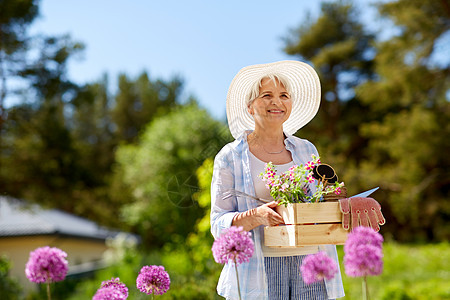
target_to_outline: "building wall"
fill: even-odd
[[[87,239],[65,237],[53,236],[33,236],[29,237],[0,237],[0,255],[6,255],[11,262],[12,266],[10,272],[10,276],[17,278],[24,289],[27,290],[34,288],[36,284],[29,282],[25,275],[25,266],[29,258],[29,253],[37,248],[47,246],[59,248],[67,253],[67,259],[69,263],[69,273],[78,265],[93,262],[98,262],[102,259],[102,255],[107,248],[104,241]]]

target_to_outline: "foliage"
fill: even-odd
[[[450,214],[450,207],[447,202],[450,178],[448,171],[450,164],[449,156],[441,149],[449,149],[450,141],[444,137],[450,134],[450,104],[448,94],[450,87],[449,61],[434,62],[434,56],[439,55],[438,40],[450,32],[450,7],[443,1],[399,1],[383,4],[378,7],[383,15],[392,19],[401,29],[400,34],[378,44],[376,56],[374,60],[378,77],[358,87],[357,92],[361,99],[378,118],[360,126],[360,133],[369,140],[368,147],[364,150],[364,158],[360,163],[359,180],[379,185],[384,192],[379,198],[380,202],[389,206],[390,214],[386,225],[399,241],[411,239],[410,233],[414,231],[414,238],[422,240],[446,240],[450,235],[450,228],[447,221]]]
[[[158,247],[167,242],[175,242],[181,240],[190,233],[194,224],[203,214],[204,209],[195,202],[193,195],[199,188],[194,172],[206,158],[215,154],[223,143],[224,135],[224,125],[214,120],[194,103],[179,108],[168,114],[157,119],[146,128],[137,144],[121,145],[117,151],[117,159],[119,166],[119,173],[132,192],[135,201],[125,206],[123,213],[124,219],[131,225],[137,228],[147,246]]]
[[[10,261],[5,256],[0,256],[0,288],[1,294],[3,299],[15,300],[19,298],[21,294],[22,290],[18,282],[14,279],[8,276],[11,265]]]
[[[150,120],[168,113],[175,105],[180,96],[183,84],[181,79],[175,77],[171,81],[167,82],[160,80],[150,81],[147,73],[143,72],[136,80],[131,80],[124,74],[119,75],[118,82],[118,88],[119,90],[115,96],[115,104],[112,110],[111,115],[112,120],[117,127],[116,131],[121,141],[131,142],[135,140]]]
[[[27,26],[31,24],[36,17],[38,12],[38,8],[37,1],[33,0],[25,0],[21,1],[0,1],[0,133],[2,132],[3,126],[7,116],[7,112],[5,106],[6,97],[11,93],[7,84],[10,79],[17,78],[19,71],[26,65],[26,54],[28,47],[28,35],[26,31]]]

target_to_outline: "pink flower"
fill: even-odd
[[[97,290],[95,295],[93,296],[92,300],[122,300],[127,299],[127,295],[126,297],[120,290],[118,290],[111,286],[107,287],[104,287]]]
[[[126,299],[128,296],[128,289],[125,284],[120,281],[120,278],[111,278],[111,280],[103,281],[101,284],[100,290],[101,289],[108,288],[112,288],[116,290],[117,290],[124,295],[124,298],[116,298],[119,299]]]
[[[335,191],[333,192],[337,195],[339,195],[342,191],[341,192],[341,187],[337,187]]]
[[[287,189],[289,188],[289,184],[286,182],[282,184],[280,188],[280,191],[283,192]]]
[[[170,285],[170,281],[169,274],[165,270],[163,266],[151,265],[153,266],[146,266],[142,267],[136,281],[136,285],[138,290],[149,295],[153,293],[153,294],[157,295],[161,295],[165,293],[169,290]]]
[[[298,171],[298,167],[297,165],[293,165],[293,166],[289,168],[288,173],[287,171],[290,180],[293,181],[295,180],[297,169]]]
[[[308,170],[312,170],[314,167],[315,163],[312,161],[308,161],[305,165],[305,169]]]
[[[31,252],[30,256],[25,269],[26,276],[31,282],[40,283],[47,283],[56,282],[64,280],[68,271],[68,262],[66,259],[67,253],[55,247],[51,248],[47,246],[45,247],[38,248]]]
[[[347,251],[351,251],[351,250],[359,245],[364,244],[368,244],[373,245],[381,249],[382,247],[383,239],[382,235],[377,232],[370,227],[359,226],[354,229],[348,236],[348,238],[344,246],[344,252],[347,247]]]
[[[358,245],[354,250],[354,252],[345,255],[344,261],[346,274],[351,277],[375,276],[381,274],[383,268],[382,253],[381,249],[372,245]]]
[[[337,263],[332,259],[324,252],[321,251],[315,254],[309,255],[305,257],[300,268],[302,275],[303,281],[307,284],[309,284],[323,280],[325,278],[329,280],[333,278],[338,271]]]
[[[213,242],[212,250],[214,258],[217,263],[223,264],[227,263],[231,261],[236,263],[238,265],[244,262],[249,262],[253,254],[254,250],[254,244],[251,238],[251,233],[246,231],[241,227],[232,226],[224,231],[222,235],[217,239]]]
[[[313,183],[315,179],[313,177],[311,173],[310,172],[307,176],[307,180],[309,183]]]
[[[381,275],[383,266],[382,256],[383,258],[382,249],[383,236],[369,227],[359,226],[349,233],[348,238],[344,246],[344,253],[345,251],[344,259],[345,271],[348,276],[355,277],[371,276]]]

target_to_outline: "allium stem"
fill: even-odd
[[[241,300],[240,284],[239,282],[238,271],[236,260],[236,258],[234,262],[235,268],[237,281],[238,291],[239,299]]]
[[[47,288],[46,286],[47,292],[47,296],[48,300],[51,300],[50,284],[50,283],[51,282],[47,282]]]
[[[367,276],[365,276],[363,277],[362,286],[363,296],[363,300],[369,300],[368,286],[367,281]]]

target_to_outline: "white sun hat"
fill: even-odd
[[[228,123],[232,136],[236,139],[242,135],[245,130],[254,130],[255,126],[253,118],[247,110],[247,99],[255,83],[267,75],[277,75],[288,80],[291,88],[292,110],[289,118],[283,123],[283,131],[287,134],[291,135],[311,121],[316,114],[320,105],[321,93],[320,80],[315,70],[309,65],[303,62],[286,60],[272,63],[264,64],[252,65],[241,69],[234,78],[230,85],[227,96],[226,105]]]

